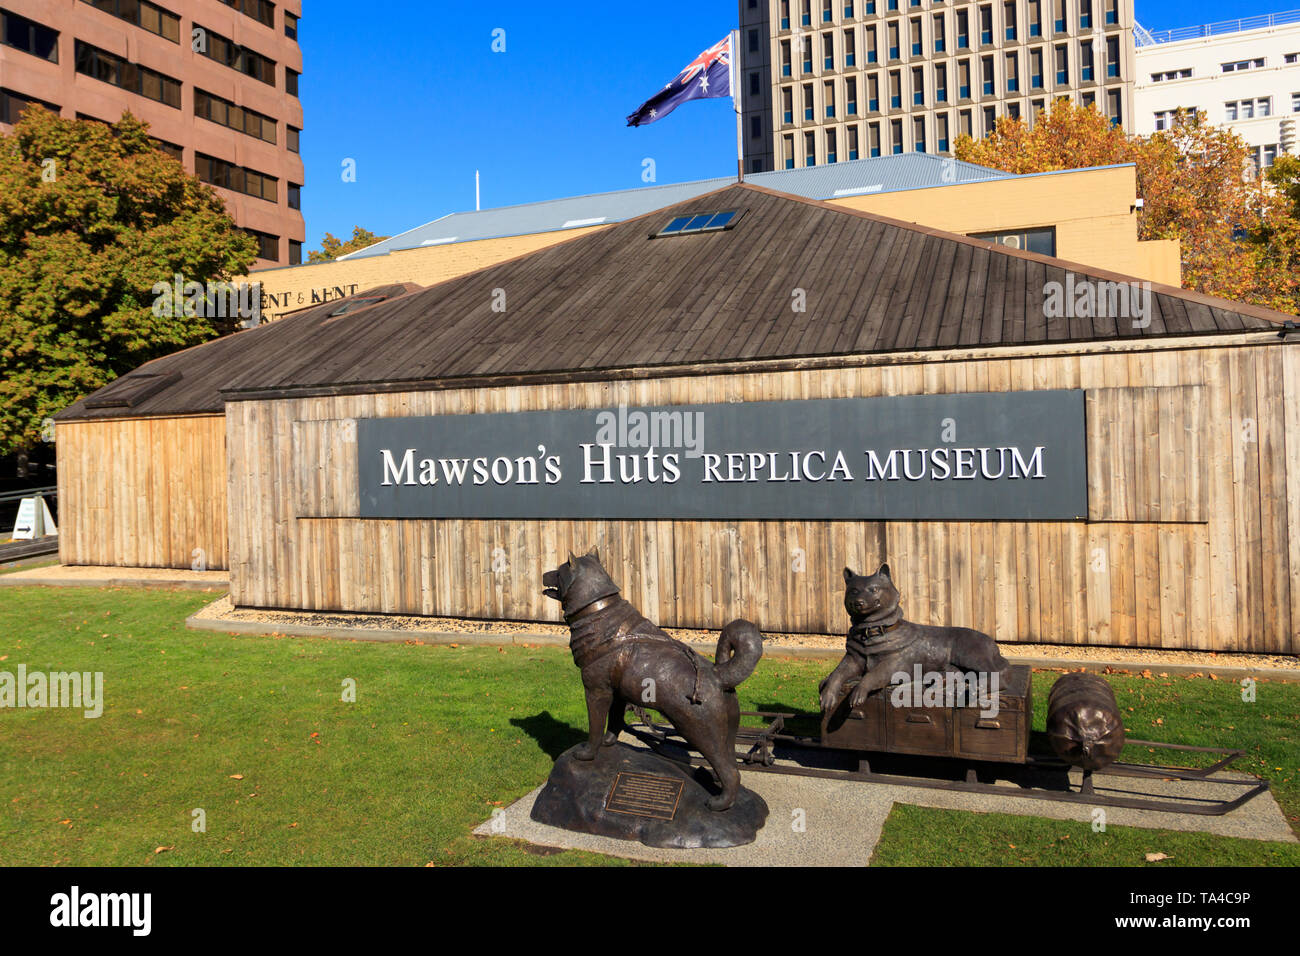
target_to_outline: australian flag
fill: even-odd
[[[627,120],[629,126],[645,125],[665,116],[682,103],[694,99],[731,96],[731,34],[701,53],[662,90],[642,104]]]

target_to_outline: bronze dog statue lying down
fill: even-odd
[[[740,710],[734,689],[752,673],[762,654],[762,636],[755,625],[740,618],[723,627],[712,663],[650,622],[622,597],[593,550],[581,557],[570,555],[568,561],[543,575],[544,594],[560,602],[571,633],[570,647],[582,677],[589,720],[589,738],[574,754],[580,759],[593,760],[600,746],[612,746],[625,726],[624,713],[628,703],[647,706],[665,716],[683,739],[709,762],[721,786],[721,793],[708,799],[710,810],[729,810],[740,791],[740,775],[734,750]]]
[[[844,568],[845,592],[844,602],[852,624],[847,636],[845,657],[819,685],[819,700],[824,713],[835,709],[848,682],[857,681],[850,698],[851,707],[861,707],[870,693],[890,685],[897,673],[912,675],[917,664],[927,673],[970,672],[999,675],[999,681],[1008,678],[1010,666],[991,637],[971,628],[921,625],[903,619],[899,592],[893,584],[888,564],[883,564],[874,575],[859,575],[848,568]]]

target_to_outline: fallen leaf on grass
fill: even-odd
[[[155,849],[155,855],[160,854],[164,852],[169,851],[174,849],[174,845],[170,846],[160,846]]]
[[[244,779],[244,775],[240,774],[230,774],[230,779],[240,780]]]
[[[1170,858],[1166,854],[1157,852],[1158,853],[1148,853],[1144,855],[1147,862],[1156,862]]]

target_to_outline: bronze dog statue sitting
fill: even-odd
[[[873,576],[858,575],[846,567],[843,572],[846,585],[844,603],[853,623],[846,638],[846,654],[837,667],[819,685],[819,700],[824,713],[835,709],[848,682],[858,680],[850,698],[850,707],[860,707],[872,692],[890,685],[896,673],[905,673],[910,680],[916,664],[926,673],[970,672],[999,675],[1000,682],[1008,678],[1009,666],[991,637],[971,628],[920,625],[903,620],[899,593],[892,581],[888,564],[883,564]]]
[[[600,746],[612,746],[625,726],[624,713],[628,703],[644,705],[663,714],[687,743],[707,760],[721,784],[721,793],[707,800],[710,810],[724,811],[734,804],[741,785],[734,745],[739,721],[739,706],[734,689],[751,674],[762,654],[762,636],[755,625],[740,618],[723,627],[712,664],[650,622],[619,594],[619,588],[605,572],[594,549],[583,557],[570,556],[567,562],[543,575],[544,594],[560,602],[571,633],[570,647],[583,680],[589,723],[589,739],[574,752],[579,759],[593,760]]]

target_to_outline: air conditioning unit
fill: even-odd
[[[1015,249],[1020,249],[1020,237],[1016,235],[1004,236],[1001,241],[1003,245]]]

